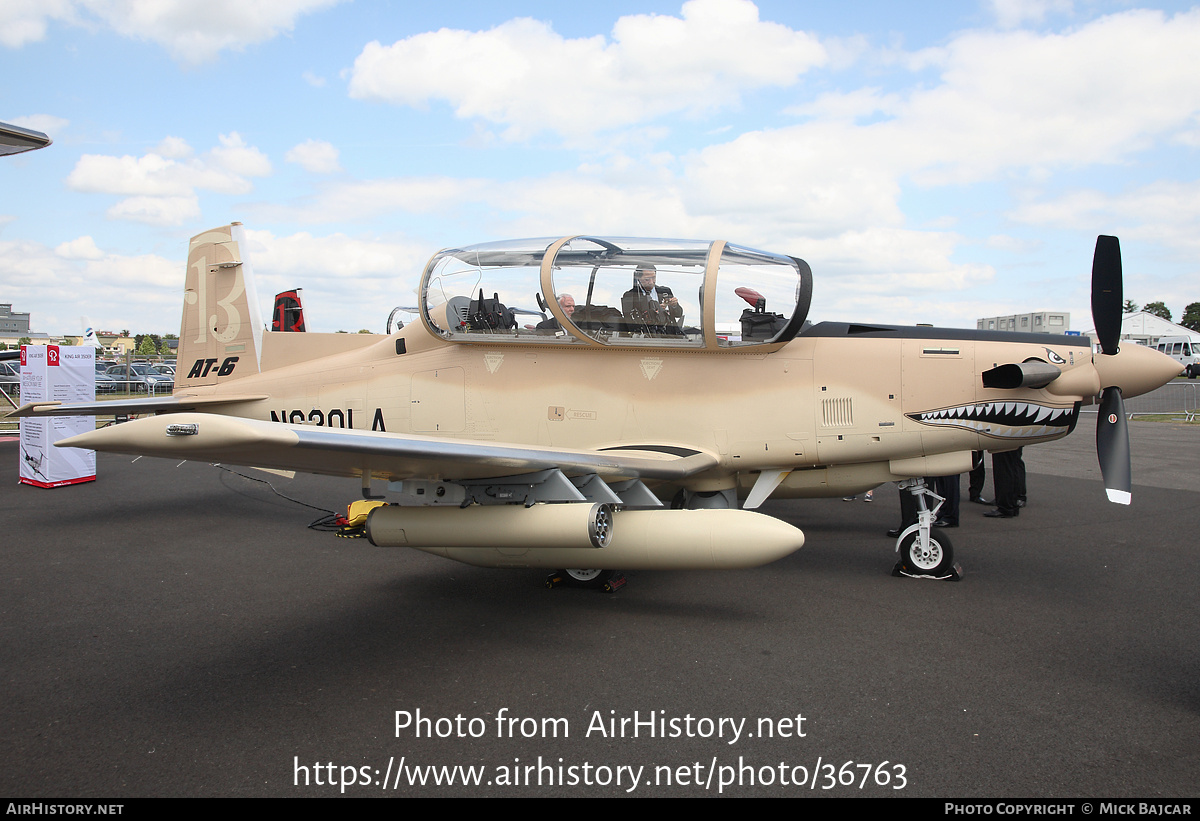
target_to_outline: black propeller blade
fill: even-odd
[[[1120,388],[1115,386],[1104,389],[1101,399],[1096,437],[1098,458],[1109,501],[1129,505],[1131,498],[1131,461],[1127,420],[1124,411],[1123,400]]]
[[[1117,352],[1121,329],[1123,310],[1122,264],[1118,237],[1100,235],[1097,239],[1094,255],[1092,278],[1091,307],[1097,335],[1104,355],[1112,355]]]
[[[1131,498],[1131,463],[1127,419],[1124,412],[1123,399],[1120,386],[1105,386],[1101,394],[1097,432],[1097,453],[1109,501],[1129,505]],[[1116,237],[1102,235],[1097,238],[1093,261],[1091,302],[1094,323],[1103,355],[1111,356],[1118,353],[1123,313],[1123,276],[1119,241]]]

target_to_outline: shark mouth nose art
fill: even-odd
[[[1075,407],[1053,407],[1030,402],[1014,401],[999,402],[984,402],[916,413],[906,414],[912,419],[923,424],[963,428],[998,438],[1029,439],[1066,434],[1073,428],[1076,417]]]

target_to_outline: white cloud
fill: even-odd
[[[152,153],[168,159],[185,159],[189,157],[193,154],[193,150],[189,144],[182,138],[172,136],[168,136],[162,140]]]
[[[42,132],[55,139],[70,125],[68,120],[57,116],[45,114],[32,115],[15,117],[9,120],[11,124],[28,129]]]
[[[285,272],[289,276],[328,278],[397,277],[415,272],[418,277],[431,249],[424,245],[353,238],[340,233],[323,236],[315,236],[305,231],[286,236],[277,236],[271,231],[248,229],[246,233],[256,274],[261,276],[266,272]]]
[[[129,38],[150,41],[162,46],[179,62],[194,65],[209,61],[225,49],[237,50],[291,31],[300,16],[334,5],[341,0],[209,0],[199,3],[189,0],[5,0],[0,6],[0,44],[15,48],[44,38],[49,19],[84,25],[102,24]]]
[[[112,219],[133,221],[156,225],[173,226],[200,218],[201,212],[198,199],[194,194],[185,196],[137,196],[124,199],[109,208],[107,214]]]
[[[285,160],[296,163],[312,173],[331,173],[341,170],[338,149],[328,142],[310,139],[303,143],[296,145],[285,154]]]
[[[72,21],[74,17],[74,3],[69,0],[5,0],[0,6],[0,45],[17,48],[31,42],[38,42],[44,38],[49,20]]]
[[[986,237],[985,245],[990,248],[1015,253],[1023,253],[1035,250],[1042,245],[1039,241],[1024,239],[1008,235],[998,234]]]
[[[915,158],[923,183],[968,182],[990,178],[1006,167],[1069,166],[1115,162],[1150,145],[1153,139],[1188,127],[1200,109],[1200,74],[1183,69],[1200,46],[1200,9],[1168,18],[1158,11],[1136,11],[1105,17],[1069,33],[1041,36],[1026,32],[1005,33],[971,32],[960,36],[947,48],[940,86],[913,94],[895,121],[878,129],[885,134],[903,141],[898,147]]]
[[[160,289],[156,295],[156,302],[164,302],[178,309],[183,308],[180,296],[184,276],[183,267],[179,261],[171,260],[152,254],[132,256],[108,254],[98,260],[89,260],[85,266],[86,276],[99,282],[107,282],[118,286],[126,295],[130,292],[125,286],[137,285],[150,286]]]
[[[1177,251],[1194,255],[1200,248],[1200,236],[1195,228],[1200,222],[1200,185],[1196,182],[1157,181],[1131,190],[1110,194],[1092,189],[1076,189],[1045,199],[1030,198],[1005,215],[1017,223],[1090,231],[1099,226],[1105,231],[1130,239],[1153,240]]]
[[[1136,11],[1103,18],[1064,34],[967,31],[921,59],[941,76],[902,92],[860,88],[828,93],[795,110],[807,120],[794,126],[749,132],[665,163],[637,160],[624,172],[618,167],[629,159],[609,154],[575,174],[505,183],[432,178],[369,181],[326,189],[311,215],[454,208],[476,201],[489,205],[495,218],[538,233],[556,233],[565,227],[706,236],[714,234],[762,244],[779,237],[839,238],[867,228],[904,230],[903,191],[1017,178],[1031,179],[1057,169],[1123,162],[1148,146],[1194,129],[1200,113],[1200,73],[1183,70],[1200,44],[1199,10],[1169,18],[1158,12]],[[580,86],[597,89],[644,53],[636,35],[695,26],[697,6],[687,5],[684,18],[623,17],[611,43],[598,38],[566,41],[538,22],[517,20],[486,33],[440,31],[397,43],[388,59],[434,58],[454,42],[462,56],[477,47],[514,71],[535,71],[515,57],[515,43],[546,45],[540,53],[569,53],[584,67],[609,59]],[[534,95],[548,107],[534,118],[532,101],[510,88],[475,102],[452,68],[443,66],[428,80],[363,69],[356,79],[395,80],[393,100],[417,104],[444,97],[459,106],[460,113],[500,120],[519,128],[554,119],[561,96],[542,88]],[[745,11],[744,4],[713,3],[702,10]],[[945,273],[949,250],[926,270]],[[490,75],[473,91],[491,90]],[[729,25],[727,36],[737,43],[737,25]],[[679,107],[691,105],[685,92]]]
[[[103,258],[104,254],[96,245],[92,237],[86,235],[60,244],[55,249],[55,253],[65,259],[83,259],[94,260]]]
[[[370,42],[355,61],[350,80],[350,96],[423,108],[433,101],[447,101],[461,118],[477,118],[504,126],[507,139],[524,139],[545,129],[574,137],[621,128],[674,112],[697,114],[736,104],[743,92],[757,88],[792,86],[804,72],[827,61],[826,51],[813,35],[759,20],[757,7],[747,0],[691,0],[683,5],[681,16],[643,15],[621,17],[613,27],[612,37],[564,38],[543,22],[525,18],[512,20],[487,31],[440,30],[411,37],[388,46]]]
[[[128,197],[108,210],[109,217],[163,225],[178,225],[200,215],[197,189],[226,194],[246,194],[254,188],[246,177],[270,174],[271,166],[267,157],[255,147],[247,146],[236,132],[218,137],[221,145],[208,152],[205,159],[186,159],[192,155],[192,148],[181,138],[168,137],[155,149],[140,157],[84,154],[65,181],[75,191],[124,195]]]
[[[119,329],[123,327],[154,332],[178,332],[178,320],[181,304],[179,288],[183,277],[182,264],[153,254],[127,255],[99,252],[89,237],[80,237],[52,249],[33,241],[0,241],[0,281],[6,282],[6,299],[10,297],[15,304],[35,304],[39,306],[31,317],[34,329],[53,333],[76,332],[81,314],[87,314],[97,327]]]
[[[865,225],[900,226],[906,221],[900,198],[906,185],[924,189],[1010,178],[1037,178],[1052,170],[1123,162],[1142,150],[1193,127],[1200,112],[1200,73],[1183,70],[1200,44],[1199,10],[1167,19],[1158,12],[1132,12],[1105,18],[1064,35],[968,32],[954,39],[939,54],[941,80],[904,93],[883,95],[867,88],[825,95],[796,111],[812,118],[795,126],[744,133],[728,143],[713,145],[685,157],[680,189],[690,213],[746,217],[772,231],[795,230],[817,237],[836,235]]]
[[[1039,23],[1043,22],[1049,13],[1070,14],[1073,8],[1072,0],[988,0],[987,5],[991,6],[993,12],[999,25],[1006,28],[1011,28],[1026,22]]]
[[[173,196],[189,194],[197,187],[229,193],[244,193],[250,190],[249,183],[235,175],[197,163],[181,163],[154,153],[149,153],[139,158],[126,155],[120,157],[86,154],[81,157],[67,179],[68,186],[76,191],[130,195]]]
[[[220,146],[211,150],[209,154],[214,165],[239,176],[265,176],[270,174],[272,169],[269,159],[256,147],[247,146],[241,136],[236,131],[226,135],[219,135]]]
[[[247,229],[247,257],[253,265],[263,312],[270,311],[270,295],[286,289],[302,287],[307,324],[310,330],[330,331],[341,329],[353,331],[365,327],[382,333],[389,311],[397,305],[414,305],[416,300],[415,291],[424,265],[436,248],[424,244],[350,237],[340,233],[324,236],[300,232],[287,236],[277,236],[270,231]],[[352,282],[352,297],[347,293]]]
[[[325,187],[312,204],[299,208],[272,209],[276,219],[290,219],[303,222],[326,223],[374,216],[395,211],[426,214],[440,212],[460,206],[464,203],[488,200],[495,184],[486,180],[445,177],[412,177],[408,178],[389,178],[336,184]]]

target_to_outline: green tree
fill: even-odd
[[[365,329],[361,329],[356,333],[361,334],[370,334],[374,333],[372,332],[368,329],[363,328]]]
[[[1194,302],[1189,304],[1185,307],[1184,312],[1179,324],[1194,331],[1200,332],[1200,302]]]
[[[1133,313],[1139,310],[1138,304],[1128,299],[1126,299],[1123,304],[1123,313],[1128,314]]]
[[[1163,301],[1156,301],[1144,305],[1142,310],[1146,312],[1164,319],[1168,321],[1172,321],[1172,314]]]
[[[138,356],[152,356],[157,352],[151,337],[147,335],[142,337],[141,342],[137,345],[136,352]]]
[[[18,339],[18,345],[32,345],[32,340],[29,336],[25,336]]]

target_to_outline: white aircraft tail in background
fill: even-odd
[[[102,347],[98,341],[94,328],[87,317],[81,317],[81,323],[83,330],[83,336],[79,345],[84,346],[98,348]]]

